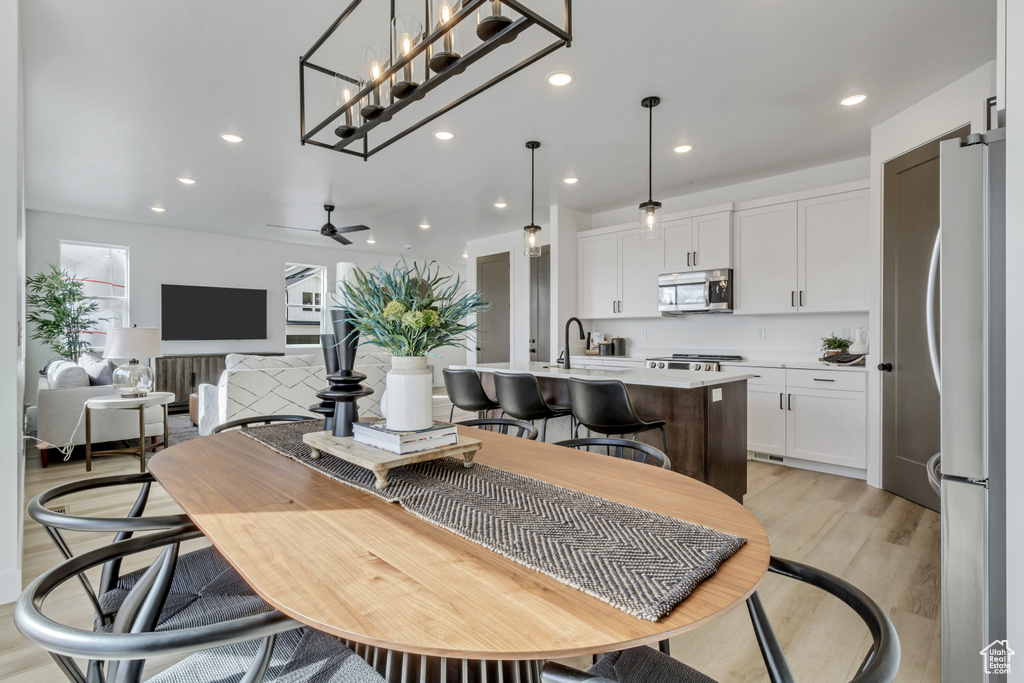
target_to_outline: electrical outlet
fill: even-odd
[[[646,329],[642,329],[640,335],[642,340],[646,340],[647,338],[647,331]]]
[[[761,340],[766,340],[766,328],[758,328],[757,332],[758,334],[758,339]]]
[[[850,339],[850,328],[846,327],[840,329],[839,336],[844,339]]]

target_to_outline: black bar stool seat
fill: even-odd
[[[446,368],[442,371],[447,394],[452,404],[449,421],[452,421],[456,407],[462,410],[473,413],[483,413],[501,408],[498,402],[494,401],[487,396],[482,386],[479,376],[474,370],[468,369],[453,370]]]
[[[546,428],[548,420],[567,416],[572,419],[572,411],[569,406],[548,404],[541,394],[536,376],[524,373],[510,373],[494,372],[495,389],[501,409],[507,414],[519,420],[531,421],[542,420],[540,440],[546,441]]]
[[[657,429],[661,431],[663,442],[663,452],[668,452],[664,420],[645,421],[638,416],[633,408],[624,384],[617,380],[585,380],[570,378],[568,382],[572,412],[577,423],[573,436],[578,437],[579,426],[583,426],[596,433],[606,435],[619,435],[632,434],[633,440],[641,432]]]

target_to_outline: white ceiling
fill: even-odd
[[[529,138],[544,143],[537,153],[537,207],[558,203],[592,213],[646,200],[646,113],[638,101],[651,93],[663,99],[655,114],[654,198],[667,197],[869,154],[870,128],[995,57],[995,0],[645,0],[641,1],[575,0],[574,42],[367,161],[299,144],[297,59],[342,11],[343,2],[259,0],[34,0],[22,3],[25,50],[27,208],[342,248],[317,234],[265,227],[270,223],[316,228],[323,224],[325,199],[338,204],[334,224],[367,223],[378,241],[370,248],[358,232],[354,249],[391,254],[406,246],[456,262],[467,240],[521,228],[529,220]],[[548,86],[544,76],[554,70],[570,70],[576,81],[561,90]],[[869,101],[852,109],[838,106],[839,97],[863,90]],[[525,36],[506,47],[518,62],[530,43]],[[220,141],[221,132],[236,132],[246,139],[238,146]],[[430,134],[443,127],[457,136],[444,144]],[[685,142],[695,147],[688,155],[673,154],[672,147]],[[178,175],[196,178],[195,186],[180,185]],[[562,183],[568,174],[581,179],[574,187]],[[150,212],[154,203],[167,208],[163,215]],[[503,211],[492,206],[498,199],[509,202]]]

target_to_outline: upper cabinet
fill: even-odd
[[[731,211],[721,211],[714,213],[695,217],[666,220],[663,224],[664,254],[664,272],[671,273],[732,268],[732,234]]]
[[[663,244],[661,240],[641,241],[638,228],[633,227],[623,231],[580,237],[578,241],[578,298],[580,317],[590,319],[660,317],[657,298],[657,278],[662,271],[663,257]]]
[[[580,317],[588,319],[614,317],[617,311],[617,302],[619,298],[619,285],[618,281],[619,239],[615,233],[585,237],[578,239],[578,303]]]
[[[869,200],[867,190],[862,189],[740,210],[734,215],[735,314],[863,311],[868,309],[867,262],[867,240],[869,224]]]

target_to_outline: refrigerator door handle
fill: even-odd
[[[926,300],[926,324],[929,355],[933,374],[937,389],[941,392],[941,371],[935,315],[935,299],[938,285],[938,281],[941,247],[942,228],[939,226],[933,248],[929,267]]]

